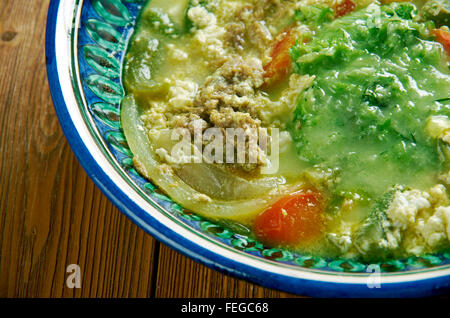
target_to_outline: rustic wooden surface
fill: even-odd
[[[79,165],[63,135],[53,108],[46,77],[44,44],[45,40],[45,25],[49,0],[0,0],[0,297],[285,297],[289,294],[263,288],[213,271],[173,251],[146,234],[118,211],[95,186]],[[71,289],[66,286],[66,269],[69,264],[79,264],[81,271],[81,289]]]

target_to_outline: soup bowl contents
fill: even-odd
[[[450,200],[447,188],[450,182],[450,70],[449,2],[445,0],[401,2],[361,0],[324,1],[319,0],[151,0],[142,10],[124,60],[123,81],[127,96],[122,100],[121,118],[123,129],[134,158],[135,168],[182,206],[212,220],[224,221],[250,229],[253,237],[269,245],[322,256],[352,258],[368,262],[440,251],[450,246]]]

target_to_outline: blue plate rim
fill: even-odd
[[[161,242],[184,255],[210,268],[269,288],[286,291],[291,293],[319,297],[420,297],[441,294],[447,291],[450,287],[450,275],[411,281],[383,284],[381,289],[369,289],[366,284],[343,283],[336,281],[321,281],[291,276],[275,273],[230,259],[192,242],[166,226],[140,208],[131,198],[127,196],[101,168],[84,143],[68,111],[60,81],[57,65],[56,46],[56,24],[61,0],[51,0],[47,19],[45,51],[46,55],[48,80],[55,110],[64,133],[73,152],[85,171],[98,187],[115,206],[138,226]],[[334,279],[340,275],[333,275]]]

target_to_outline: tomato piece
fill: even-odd
[[[315,241],[320,237],[323,232],[324,227],[323,206],[323,200],[322,195],[314,191],[301,191],[283,198],[258,216],[255,221],[254,228],[256,236],[262,241],[270,244],[283,245],[305,245]]]
[[[450,34],[448,31],[441,29],[435,29],[431,32],[436,36],[436,40],[443,45],[444,48],[448,56],[449,55],[450,57]]]
[[[296,43],[297,37],[295,33],[291,30],[287,30],[282,33],[281,37],[274,45],[271,55],[272,60],[264,66],[266,82],[266,87],[267,85],[271,86],[280,82],[291,72],[292,62],[289,50]]]
[[[354,11],[356,7],[355,3],[351,0],[343,0],[334,7],[335,15],[336,18],[344,16]]]

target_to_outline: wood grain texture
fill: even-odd
[[[45,24],[49,0],[0,0],[0,297],[271,297],[288,296],[288,294],[270,290],[218,273],[192,261],[157,242],[120,213],[95,186],[77,162],[60,129],[50,96],[45,69]],[[69,264],[79,264],[81,271],[81,289],[69,289],[66,285],[67,274],[66,269]]]
[[[197,263],[175,252],[166,246],[161,245],[159,255],[158,268],[155,289],[155,297],[174,297],[191,298],[203,297],[232,298],[239,298],[243,297],[256,298],[274,297],[278,298],[287,297],[294,297],[292,295],[282,292],[259,287],[259,286],[221,274]]]

